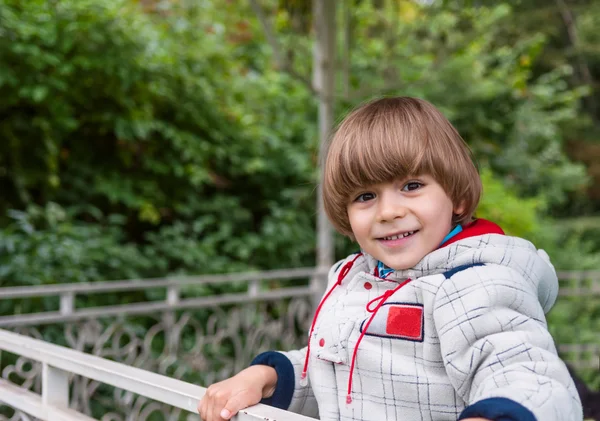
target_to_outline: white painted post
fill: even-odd
[[[73,313],[74,311],[74,293],[72,292],[65,292],[60,295],[60,314],[63,315],[69,315]]]
[[[43,363],[42,378],[42,401],[43,405],[53,407],[59,407],[68,408],[69,404],[69,373],[60,369],[51,366],[46,363]],[[48,421],[61,421],[61,418],[53,411],[48,411]]]
[[[336,0],[313,0],[312,6],[315,34],[315,39],[313,55],[313,85],[319,97],[319,165],[323,164],[326,146],[334,124],[334,101],[336,50]],[[334,259],[334,240],[332,228],[326,216],[321,195],[321,184],[319,179],[317,206],[317,272],[311,281],[311,287],[314,293],[313,306],[317,306],[327,283],[326,275]],[[322,175],[322,168],[319,169]]]
[[[176,322],[176,315],[174,310],[164,312],[163,319],[165,324],[167,339],[168,352],[175,355],[177,348],[179,339],[178,336],[178,332],[174,329]],[[167,287],[167,294],[166,301],[169,306],[175,306],[180,300],[180,289],[178,285],[171,285]]]
[[[178,303],[180,298],[179,293],[179,287],[174,285],[167,287],[167,300],[166,300],[169,306],[173,306]]]
[[[251,280],[248,287],[248,293],[250,297],[254,297],[258,295],[259,291],[259,281],[257,280]]]

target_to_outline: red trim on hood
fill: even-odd
[[[487,234],[498,234],[503,235],[505,234],[501,227],[494,223],[490,221],[483,219],[478,219],[464,226],[462,231],[452,237],[447,241],[440,246],[440,248],[451,244],[455,242],[467,238]]]

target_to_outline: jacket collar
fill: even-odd
[[[450,262],[445,261],[445,264],[434,264],[440,259],[431,259],[433,254],[439,254],[439,251],[464,239],[489,234],[495,234],[504,235],[502,228],[493,222],[483,219],[478,219],[468,224],[463,226],[463,230],[452,236],[435,250],[426,256],[412,268],[403,270],[394,270],[385,277],[386,280],[401,281],[410,278],[414,279],[420,277],[445,272],[451,268]],[[378,261],[370,255],[363,253],[364,255],[368,273],[378,276],[377,269]]]

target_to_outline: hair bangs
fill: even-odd
[[[434,171],[433,157],[429,150],[427,134],[405,127],[390,127],[399,125],[391,120],[390,124],[383,124],[355,132],[353,136],[348,137],[339,146],[340,150],[331,154],[337,156],[339,160],[335,166],[337,171],[331,174],[331,182],[336,185],[339,193],[343,195],[349,196],[356,190],[369,185],[401,179],[420,174],[429,174]]]

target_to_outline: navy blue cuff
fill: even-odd
[[[260,354],[252,361],[250,365],[266,365],[274,368],[277,374],[277,383],[275,391],[271,397],[262,399],[260,403],[286,410],[289,408],[292,398],[295,386],[295,378],[293,365],[289,359],[281,353],[272,351],[268,351]]]
[[[480,417],[495,421],[536,421],[535,417],[531,411],[520,404],[510,399],[504,398],[489,398],[477,402],[465,408],[458,418],[458,421],[472,417]]]

